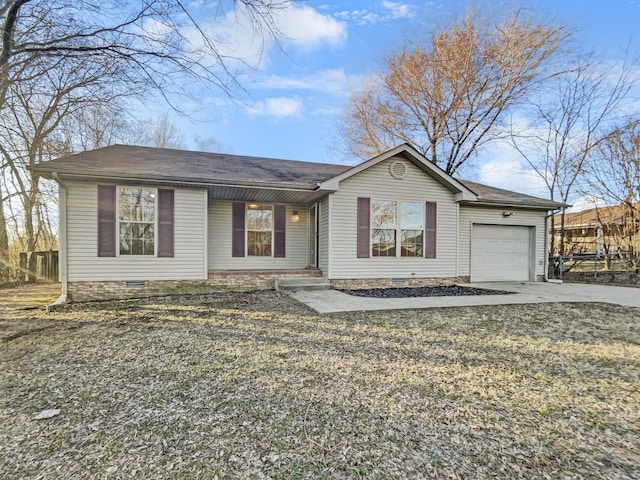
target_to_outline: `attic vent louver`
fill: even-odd
[[[390,164],[390,175],[395,179],[404,179],[408,173],[408,169],[406,164],[403,161],[397,160]]]

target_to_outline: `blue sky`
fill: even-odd
[[[189,117],[171,117],[187,136],[213,137],[220,145],[219,150],[235,154],[332,163],[356,162],[338,154],[330,147],[334,144],[337,116],[346,106],[349,90],[358,88],[366,77],[375,73],[386,54],[406,41],[429,33],[434,26],[464,13],[469,2],[458,0],[411,1],[407,0],[345,1],[308,1],[295,3],[276,17],[277,24],[284,36],[279,45],[268,41],[261,47],[234,17],[227,22],[219,16],[213,26],[230,54],[244,57],[254,68],[242,70],[240,78],[247,92],[243,103],[232,102],[220,97],[207,97],[194,104],[186,104]],[[630,41],[637,47],[640,43],[640,0],[532,0],[523,4],[540,19],[552,19],[576,31],[575,38],[583,47],[596,49],[602,58],[610,61],[622,58],[625,48]],[[546,196],[514,153],[498,149],[490,155],[481,157],[476,168],[466,176],[488,184],[532,194]],[[494,1],[474,4],[475,8],[490,8],[498,11],[512,3]],[[207,5],[201,0],[200,4],[204,14]]]

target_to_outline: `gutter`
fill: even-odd
[[[52,178],[59,184],[59,226],[59,276],[62,291],[60,296],[53,304],[46,306],[49,313],[53,307],[67,303],[68,289],[68,280],[67,243],[67,186],[61,180],[56,172],[52,172]]]

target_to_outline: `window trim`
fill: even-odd
[[[156,187],[135,186],[127,185],[116,185],[116,201],[115,210],[116,232],[116,240],[117,244],[116,253],[116,257],[121,257],[129,258],[133,257],[140,258],[158,258],[158,188]],[[120,206],[121,190],[123,189],[139,189],[152,191],[154,196],[154,222],[123,222],[120,218]],[[154,227],[154,251],[153,255],[137,254],[120,254],[120,243],[121,223],[144,223],[146,224],[153,223]]]

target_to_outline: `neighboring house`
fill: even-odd
[[[276,277],[319,275],[338,287],[412,286],[475,281],[543,281],[546,268],[546,215],[563,205],[559,203],[452,178],[406,143],[353,167],[199,152],[116,145],[45,162],[33,167],[33,171],[58,182],[60,199],[60,268],[64,294],[73,300],[210,290],[215,286],[242,288],[272,288]]]
[[[578,212],[566,213],[564,220],[564,250],[566,255],[614,255],[623,256],[640,252],[640,204],[620,205],[592,208]],[[562,216],[558,214],[553,217],[553,229],[549,228],[550,232],[554,236],[555,254],[559,254],[562,228]]]

